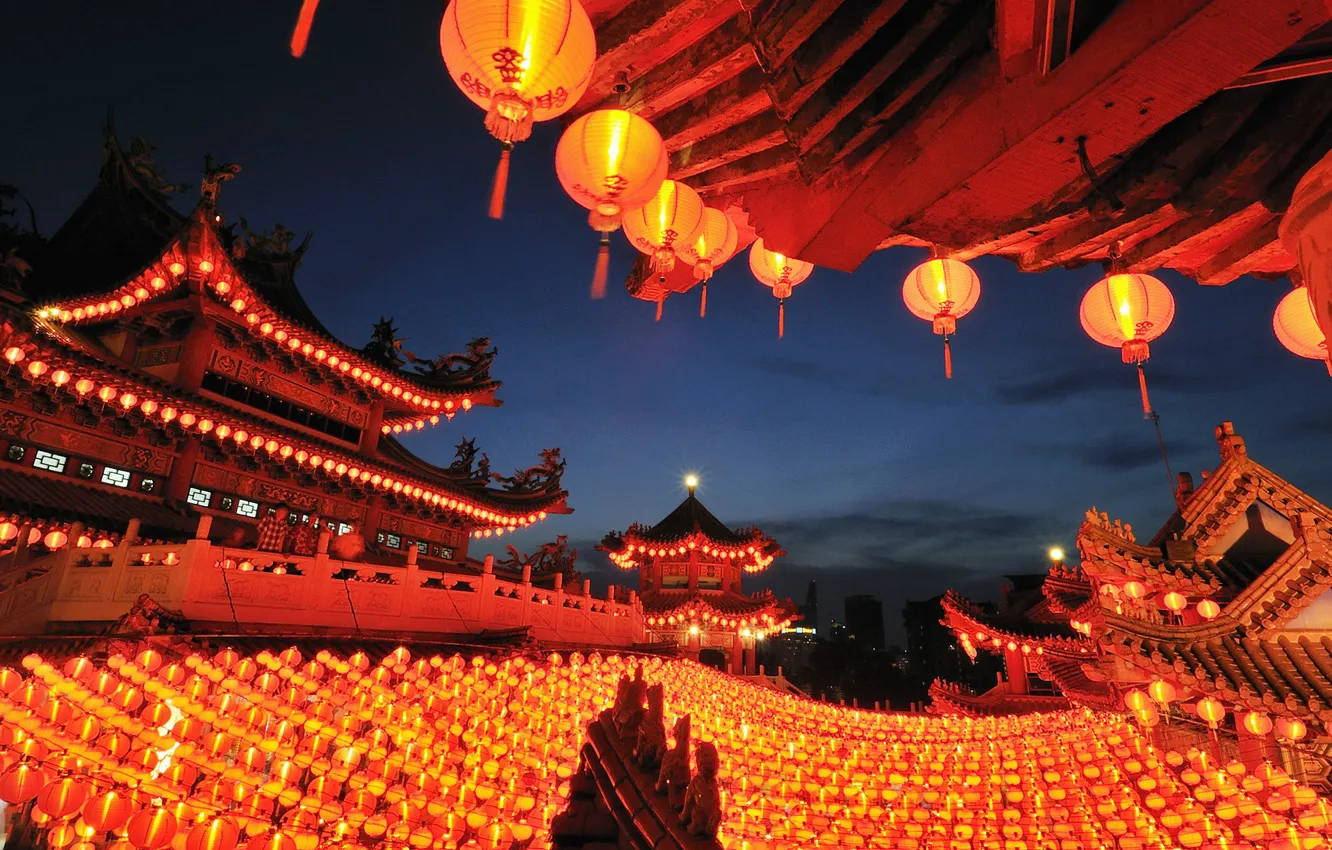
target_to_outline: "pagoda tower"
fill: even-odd
[[[787,627],[798,615],[790,600],[779,600],[769,591],[746,595],[742,589],[742,575],[763,573],[776,558],[786,554],[776,541],[756,527],[732,530],[715,517],[696,497],[697,477],[687,476],[688,497],[660,522],[650,526],[634,523],[626,531],[609,533],[598,547],[619,569],[639,571],[639,593],[649,639],[678,644],[688,657],[710,663],[737,675],[756,675],[755,651],[757,643]]]

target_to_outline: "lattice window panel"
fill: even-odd
[[[108,466],[104,468],[100,479],[102,483],[122,488],[128,488],[132,474],[127,470]]]
[[[250,500],[242,499],[238,499],[236,503],[235,512],[239,515],[254,518],[258,518],[259,503]]]
[[[202,507],[209,507],[213,494],[211,491],[202,488],[194,487],[190,487],[187,496],[187,502],[194,505]]]
[[[348,524],[339,522],[337,528],[337,533],[340,535],[350,532],[352,527]]]
[[[400,535],[388,534],[386,537],[386,544],[390,547],[396,549],[401,548],[402,544],[402,539]]]
[[[57,473],[64,473],[68,460],[67,456],[39,449],[35,453],[33,464],[34,468]]]

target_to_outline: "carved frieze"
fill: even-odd
[[[0,412],[0,436],[62,450],[71,454],[94,458],[114,465],[161,475],[169,474],[173,459],[172,455],[141,445],[133,445],[72,429],[69,425],[24,415],[16,411],[7,409]]]
[[[146,368],[167,365],[179,362],[183,351],[183,343],[139,350],[135,356],[135,365],[142,368]]]
[[[332,419],[358,427],[365,427],[369,411],[351,406],[326,390],[315,389],[263,368],[250,360],[224,350],[214,350],[210,367],[211,371],[230,378],[248,386],[293,402],[307,409]]]
[[[381,518],[380,529],[396,533],[410,538],[435,542],[456,548],[461,545],[462,537],[457,531],[430,524],[412,520],[395,514],[385,513]]]

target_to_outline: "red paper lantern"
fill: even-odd
[[[1278,339],[1285,348],[1300,357],[1323,361],[1332,374],[1332,363],[1329,359],[1326,337],[1319,326],[1306,288],[1300,287],[1289,292],[1279,303],[1274,313],[1273,328]]]
[[[981,289],[979,278],[971,268],[961,261],[945,258],[933,258],[918,266],[909,273],[903,285],[903,299],[908,308],[916,317],[932,322],[935,334],[943,336],[945,349],[945,373],[947,378],[952,378],[952,364],[949,338],[956,332],[956,320],[970,312],[977,303]]]
[[[176,817],[164,807],[145,809],[134,815],[127,824],[126,837],[132,845],[140,850],[159,850],[169,845],[177,830],[178,823]]]
[[[622,220],[626,235],[637,250],[653,257],[653,270],[663,276],[674,267],[676,247],[686,245],[694,239],[702,226],[704,205],[698,194],[685,184],[665,179],[656,192],[643,206],[625,213]]]
[[[19,763],[8,768],[0,774],[0,799],[10,804],[17,805],[25,803],[34,798],[47,785],[47,777],[41,768],[25,763]]]
[[[1250,712],[1244,714],[1243,723],[1245,729],[1252,734],[1260,737],[1268,734],[1273,729],[1273,722],[1269,716],[1261,712]]]
[[[1226,712],[1224,705],[1218,700],[1212,697],[1205,697],[1197,702],[1197,715],[1214,728],[1224,719]]]
[[[765,248],[763,238],[758,238],[750,249],[749,262],[751,270],[760,283],[772,289],[774,297],[779,298],[779,338],[784,337],[784,300],[791,295],[793,287],[805,281],[813,271],[813,264],[789,257],[778,252],[770,251]]]
[[[1175,312],[1174,299],[1169,289],[1158,278],[1143,274],[1111,274],[1094,285],[1086,294],[1081,304],[1080,317],[1085,331],[1096,341],[1104,345],[1121,348],[1123,362],[1138,366],[1144,414],[1149,417],[1152,412],[1142,365],[1150,356],[1149,342],[1158,337],[1169,327]]]
[[[83,820],[100,833],[113,832],[120,829],[127,822],[134,812],[133,804],[127,795],[120,791],[112,790],[97,795],[88,800],[83,809]]]
[[[705,207],[702,225],[693,240],[676,248],[677,257],[693,267],[695,277],[702,282],[700,317],[706,316],[707,284],[715,271],[735,253],[738,242],[738,232],[735,225],[725,213],[712,207]]]
[[[231,817],[215,816],[193,826],[186,838],[186,850],[234,850],[241,833]]]
[[[87,785],[70,777],[65,777],[49,783],[37,796],[37,807],[52,818],[63,819],[72,816],[82,808],[88,797]]]

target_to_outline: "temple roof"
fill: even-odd
[[[970,717],[982,717],[1016,715],[1066,710],[1072,707],[1072,703],[1068,697],[1061,695],[1008,694],[1004,685],[1000,685],[982,694],[973,693],[962,685],[937,679],[929,687],[928,692],[931,702],[927,709],[931,714],[958,714]]]
[[[656,524],[648,527],[634,526],[635,536],[644,541],[666,543],[686,538],[698,533],[721,545],[743,545],[753,540],[754,534],[731,530],[719,520],[691,493],[678,507]]]
[[[161,500],[129,491],[114,493],[101,488],[85,485],[71,478],[49,476],[11,467],[0,467],[0,512],[11,512],[35,519],[77,522],[96,528],[123,529],[130,519],[139,518],[143,535],[167,538],[187,535],[195,530],[198,519],[169,508]]]
[[[660,522],[650,527],[635,523],[622,533],[612,532],[604,537],[597,550],[607,552],[614,564],[622,569],[633,569],[647,558],[685,558],[696,548],[702,556],[737,561],[747,572],[756,573],[765,570],[774,559],[785,554],[777,542],[755,527],[736,530],[730,529],[714,516],[691,491],[687,498]]]
[[[1091,645],[1077,634],[1067,623],[1056,620],[1034,620],[1027,617],[1028,607],[1011,607],[1001,608],[993,614],[988,614],[978,605],[950,590],[940,599],[945,616],[943,623],[958,632],[973,638],[978,631],[986,633],[986,639],[977,645],[997,652],[1009,641],[1039,643],[1043,650],[1079,654],[1089,652]]]

